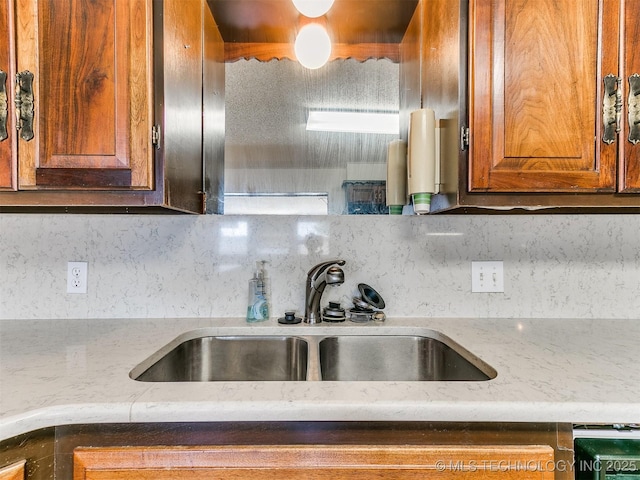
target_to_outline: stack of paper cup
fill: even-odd
[[[393,214],[402,215],[403,206],[407,203],[407,147],[406,142],[399,140],[394,140],[388,145],[387,158],[386,204],[389,208],[389,214]]]
[[[435,112],[431,109],[421,109],[411,113],[410,118],[407,172],[408,170],[408,187],[409,193],[412,197],[414,209],[417,214],[425,214],[430,213],[431,197],[436,191],[436,143]]]

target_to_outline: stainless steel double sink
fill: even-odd
[[[182,340],[178,339],[164,347],[134,368],[129,375],[135,380],[145,382],[283,381],[488,381],[498,374],[492,367],[440,332],[429,331],[419,335],[231,335],[198,336]]]

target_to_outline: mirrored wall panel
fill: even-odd
[[[384,190],[387,144],[398,137],[397,115],[399,107],[399,64],[386,59],[372,59],[362,62],[351,59],[332,60],[323,67],[315,70],[306,69],[296,62],[287,59],[264,62],[253,59],[226,63],[225,84],[226,133],[225,138],[225,214],[248,213],[271,214],[385,214]],[[360,114],[375,114],[368,118]]]

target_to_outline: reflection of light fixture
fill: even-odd
[[[335,0],[291,0],[298,11],[298,12],[307,17],[314,18],[319,17],[327,13],[333,4]]]
[[[331,42],[328,34],[324,27],[318,24],[313,23],[305,26],[300,30],[295,40],[294,49],[298,61],[305,67],[309,69],[316,69],[322,67],[328,60],[331,54]]]
[[[399,113],[356,112],[336,111],[310,111],[306,129],[316,131],[342,132],[365,133],[392,134],[399,135]]]

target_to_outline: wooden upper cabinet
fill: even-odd
[[[0,69],[7,70],[8,140],[0,141],[0,212],[43,211],[147,212],[166,211],[204,213],[205,202],[215,212],[221,190],[224,137],[223,133],[224,103],[203,101],[203,64],[207,65],[207,91],[224,92],[224,46],[204,0],[0,0]],[[211,38],[215,30],[219,41],[203,50],[203,38]],[[203,21],[205,10],[210,17]]]
[[[627,93],[623,97],[623,120],[624,128],[619,140],[620,144],[622,164],[619,181],[620,191],[624,193],[640,193],[640,59],[640,24],[638,20],[638,12],[640,12],[640,0],[625,0],[623,4],[624,32],[624,59],[621,77],[622,89]]]
[[[13,64],[11,56],[12,50],[12,23],[13,3],[9,0],[0,0],[0,45],[4,46],[0,48],[0,190],[16,189],[16,162],[14,148],[15,137],[14,133],[13,112],[11,105],[12,93],[12,81],[14,77]]]
[[[617,145],[602,142],[603,77],[609,73],[618,75],[619,0],[471,0],[470,5],[470,151],[469,190],[473,192],[613,192],[616,188]]]
[[[19,189],[51,188],[56,189],[148,189],[153,187],[151,140],[150,23],[150,0],[93,0],[89,2],[78,0],[16,0],[16,26],[17,71],[33,73],[33,139],[22,138],[18,140],[18,162]]]

